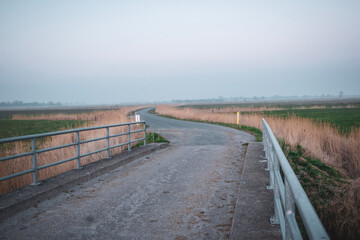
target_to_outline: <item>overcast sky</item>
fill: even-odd
[[[224,0],[215,1],[209,0],[148,1],[142,0],[62,1],[40,0],[0,0],[0,101],[39,101],[84,102],[90,104],[209,98],[221,96],[233,97],[309,95],[338,94],[341,90],[347,95],[360,93],[360,0],[303,0],[299,1],[269,0],[260,1]]]

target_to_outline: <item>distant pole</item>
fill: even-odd
[[[237,114],[237,124],[239,124],[240,115],[238,111]]]

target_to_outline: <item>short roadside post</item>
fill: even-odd
[[[140,122],[140,115],[136,114],[135,116],[135,120],[136,122]]]
[[[237,124],[239,124],[240,116],[239,112],[237,112]]]

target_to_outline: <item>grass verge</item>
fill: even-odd
[[[280,138],[279,143],[283,150],[288,160],[310,200],[329,235],[332,239],[356,239],[358,235],[358,226],[359,216],[356,214],[359,210],[348,204],[343,203],[344,196],[347,196],[351,186],[349,179],[334,168],[329,166],[317,159],[307,157],[303,148],[299,145],[293,148]],[[353,216],[350,218],[345,216],[344,211],[349,212],[353,212]],[[300,229],[304,232],[304,228],[300,223]],[[297,216],[299,224],[301,221],[298,214]]]
[[[154,143],[168,143],[169,141],[167,140],[159,134],[157,133],[147,132],[146,135],[146,142],[147,144]],[[143,145],[144,143],[144,141],[141,141],[132,147],[132,149]]]

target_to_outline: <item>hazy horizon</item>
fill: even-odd
[[[75,102],[91,104],[106,103],[170,101],[174,99],[204,99],[222,96],[226,98],[235,97],[271,96],[336,95],[341,91],[346,95],[360,95],[360,1],[350,0],[340,1],[328,0],[292,2],[272,1],[142,1],[45,1],[0,1],[0,102],[18,100],[26,102]]]

